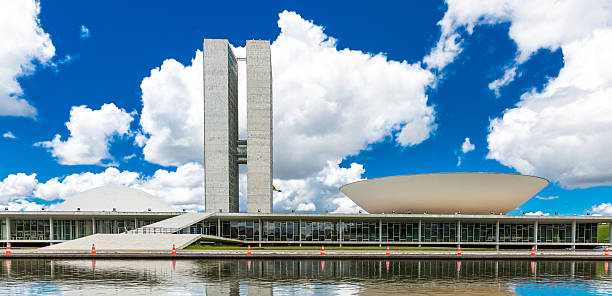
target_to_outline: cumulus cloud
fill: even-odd
[[[40,205],[28,199],[37,198],[53,202],[57,202],[69,199],[76,194],[87,190],[106,185],[116,185],[130,187],[145,191],[159,198],[178,209],[204,210],[204,168],[198,163],[188,163],[178,167],[173,171],[159,169],[151,176],[144,176],[139,173],[126,170],[122,171],[114,167],[110,167],[99,173],[86,172],[72,174],[61,178],[56,177],[43,182],[38,181],[35,174],[28,175],[21,173],[9,175],[0,183],[0,203],[16,208],[30,210]]]
[[[475,145],[471,143],[469,137],[466,137],[464,141],[461,146],[462,152],[465,154],[471,151],[475,150]]]
[[[90,30],[85,26],[83,24],[80,29],[80,38],[83,39],[89,39],[91,36]]]
[[[612,215],[612,203],[600,203],[602,204],[592,206],[591,211],[594,213],[592,214],[599,215],[608,216]]]
[[[461,146],[461,154],[458,155],[457,158],[458,156],[457,166],[460,166],[462,162],[462,161],[465,157],[466,154],[471,151],[475,150],[475,145],[471,143],[469,137],[466,137],[464,141]]]
[[[500,88],[507,85],[513,81],[516,75],[517,67],[516,65],[506,69],[503,76],[498,79],[493,81],[489,83],[488,88],[493,91],[496,97],[499,98],[501,94],[500,92]]]
[[[335,39],[326,35],[322,27],[305,20],[295,13],[285,11],[279,15],[278,24],[282,32],[272,44],[274,91],[275,173],[278,178],[287,179],[305,178],[318,173],[328,162],[358,153],[372,143],[381,141],[390,135],[398,145],[409,146],[418,144],[425,140],[435,128],[433,107],[427,105],[425,90],[434,77],[419,65],[388,60],[383,54],[370,54],[355,50],[337,49]],[[174,60],[166,60],[160,68],[154,69],[141,85],[143,93],[143,109],[141,119],[143,136],[136,138],[142,147],[146,160],[163,165],[178,165],[191,161],[201,161],[203,153],[203,132],[196,132],[203,127],[202,68],[202,53],[197,51],[191,65],[185,66]],[[240,111],[241,134],[246,121],[245,112]],[[241,109],[245,107],[244,93],[240,92]],[[244,48],[236,48],[237,55],[242,54]]]
[[[8,131],[3,134],[3,138],[14,139],[18,138],[10,131]]]
[[[612,185],[612,156],[609,152],[612,145],[612,85],[612,38],[612,28],[596,30],[583,39],[566,44],[562,47],[565,64],[556,78],[552,79],[541,92],[532,91],[524,94],[516,107],[505,111],[502,117],[492,120],[489,128],[490,132],[487,138],[489,151],[488,157],[525,174],[531,174],[543,176],[557,182],[565,188],[585,188],[595,186]]]
[[[136,143],[142,147],[145,160],[166,166],[177,166],[194,161],[202,162],[204,137],[203,124],[203,59],[202,52],[198,50],[191,65],[185,66],[173,59],[165,60],[161,67],[152,70],[150,76],[143,79],[141,85],[143,106],[140,119],[140,123],[143,134],[136,136]]]
[[[49,35],[42,29],[38,15],[41,9],[37,0],[9,0],[0,2],[0,35],[3,39],[0,43],[0,116],[18,116],[35,117],[37,113],[36,109],[24,97],[23,91],[17,78],[33,74],[37,63],[47,64],[55,54],[55,49]]]
[[[19,200],[11,201],[1,207],[7,208],[10,211],[41,211],[44,206],[33,201],[29,201],[24,199],[17,199]]]
[[[289,211],[294,209],[300,211],[356,212],[361,209],[349,199],[339,192],[339,187],[345,184],[361,180],[362,176],[365,171],[362,164],[352,163],[349,168],[343,168],[339,167],[340,161],[329,161],[323,169],[313,176],[307,178],[283,180],[279,179],[274,180],[275,186],[283,192],[274,192],[274,207],[275,211]]]
[[[462,38],[467,34],[472,34],[475,26],[505,23],[510,21],[509,36],[519,48],[514,62],[519,64],[527,60],[533,53],[542,48],[553,50],[559,48],[563,45],[588,36],[596,29],[610,26],[612,22],[612,5],[606,0],[575,1],[571,0],[556,1],[502,0],[483,1],[475,0],[447,0],[447,10],[442,20],[438,22],[441,32],[438,42],[424,61],[430,68],[441,69],[453,61],[462,51]],[[503,77],[492,82],[489,86],[497,95],[500,87],[505,86],[513,80],[516,71],[513,66],[506,69]]]
[[[299,187],[312,183],[312,198],[300,203],[285,195],[276,199],[291,200],[285,204],[279,200],[279,209],[334,209],[340,206],[333,203],[321,207],[314,196],[332,189],[321,176],[329,167],[329,163],[336,163],[347,156],[357,154],[371,144],[389,139],[402,147],[416,145],[427,139],[436,127],[434,107],[429,106],[425,90],[433,82],[433,74],[419,65],[389,60],[382,54],[372,54],[350,49],[338,49],[334,38],[326,35],[321,27],[293,12],[279,13],[278,25],[282,33],[271,43],[274,81],[274,169],[277,187],[282,183],[296,186],[303,195],[307,187]],[[188,162],[203,162],[203,131],[202,52],[198,50],[190,64],[184,65],[173,59],[166,60],[141,82],[143,107],[140,122],[142,132],[135,137],[135,143],[141,147],[146,161],[167,166],[179,166]],[[246,123],[245,62],[239,62],[239,134],[244,137]],[[233,47],[237,56],[244,56],[244,47]],[[333,194],[338,195],[336,186]]]
[[[54,138],[50,141],[39,142],[35,144],[49,149],[53,156],[57,158],[59,163],[67,165],[96,164],[102,164],[102,160],[113,160],[108,150],[110,143],[114,136],[122,136],[128,133],[133,119],[132,115],[110,103],[111,104],[105,104],[98,110],[93,110],[85,106],[76,106],[71,108],[70,115],[70,121],[65,124],[70,132],[70,136],[66,141],[62,141],[60,135],[56,134]]]
[[[12,174],[7,176],[4,180],[0,182],[0,202],[6,202],[13,199],[29,197],[33,189],[37,186],[38,182],[35,174],[28,175],[23,173],[19,173],[17,174]]]

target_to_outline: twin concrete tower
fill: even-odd
[[[205,155],[204,159],[205,169],[205,206],[207,212],[239,212],[239,185],[238,168],[239,164],[247,164],[247,212],[252,213],[271,213],[273,208],[272,203],[273,149],[272,126],[272,82],[270,41],[260,40],[248,40],[246,44],[247,98],[247,139],[238,139],[238,67],[237,60],[228,41],[223,39],[205,39],[203,47],[204,67],[204,126],[205,138],[204,145]]]

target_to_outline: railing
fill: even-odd
[[[177,228],[156,227],[142,227],[137,229],[136,229],[125,232],[128,234],[170,234],[178,232],[181,229]]]

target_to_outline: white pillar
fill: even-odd
[[[53,219],[52,217],[49,217],[49,223],[50,227],[49,232],[49,239],[51,242],[54,238],[54,234]],[[51,245],[54,243],[50,242],[50,246]]]
[[[576,247],[575,242],[576,244],[576,221],[574,221],[576,220],[572,221],[572,232],[571,241],[572,245],[571,247],[575,249]]]
[[[538,239],[537,241],[538,235],[538,222],[537,219],[534,223],[534,247],[537,251],[537,245]]]
[[[421,243],[420,245],[421,239],[421,234],[422,222],[420,219],[418,222],[418,243],[419,241],[418,247],[421,247]]]
[[[461,224],[460,220],[458,220],[457,225],[457,232],[456,236],[457,242],[459,245],[461,242]]]
[[[11,235],[10,218],[8,217],[5,218],[6,228],[5,226],[6,233],[6,237],[7,241],[11,239]]]
[[[499,250],[500,247],[499,242],[500,227],[500,223],[498,219],[496,222],[496,250]]]
[[[382,219],[379,219],[379,242],[382,242]],[[379,244],[379,246],[382,246],[382,244]]]
[[[95,218],[92,217],[92,234],[96,234],[96,223]]]

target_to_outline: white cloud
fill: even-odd
[[[24,199],[17,199],[19,200],[12,201],[7,204],[3,205],[0,206],[0,207],[4,208],[8,208],[9,211],[40,211],[45,206],[35,202],[26,200]]]
[[[111,104],[105,104],[98,110],[93,110],[85,106],[73,106],[70,112],[70,121],[65,124],[70,132],[70,136],[66,141],[62,141],[59,133],[50,141],[35,143],[38,145],[49,149],[53,156],[58,158],[59,163],[68,165],[89,164],[102,164],[102,160],[108,160],[112,158],[108,150],[109,143],[114,136],[122,136],[128,133],[133,119],[132,115],[110,103]]]
[[[195,57],[192,61],[192,65],[184,66],[175,60],[171,59],[164,61],[161,67],[152,70],[149,77],[144,78],[141,84],[143,109],[141,113],[140,124],[145,135],[138,135],[135,142],[143,148],[143,153],[147,161],[167,166],[177,166],[194,161],[202,162],[203,154],[204,133],[203,128],[203,72],[202,65],[203,61],[202,52],[198,50]]]
[[[547,216],[551,215],[549,213],[545,213],[541,211],[538,211],[534,212],[528,212],[523,215],[543,216]]]
[[[433,75],[418,64],[390,61],[383,54],[374,55],[354,50],[336,48],[335,39],[323,34],[323,28],[303,19],[295,13],[285,11],[279,15],[278,24],[282,32],[272,44],[272,56],[274,84],[275,177],[283,179],[295,179],[313,177],[329,162],[355,154],[388,136],[393,136],[396,143],[403,146],[416,145],[427,139],[435,126],[434,108],[427,105],[426,87],[432,82]],[[185,66],[172,59],[164,61],[161,67],[152,71],[150,76],[144,79],[141,86],[143,93],[143,109],[140,123],[145,137],[138,137],[138,144],[144,146],[145,159],[151,162],[166,165],[179,165],[192,161],[201,162],[203,153],[203,128],[202,67],[202,53],[198,50],[191,65]],[[240,133],[243,134],[245,119],[244,93],[240,92]],[[243,54],[244,48],[235,48],[238,55]]]
[[[50,179],[43,183],[38,183],[34,175],[26,176],[22,174],[10,175],[0,186],[0,197],[6,201],[21,198],[35,197],[50,201],[70,199],[75,194],[94,188],[106,185],[117,185],[137,188],[153,195],[176,207],[195,210],[204,210],[204,169],[199,163],[188,163],[172,171],[159,169],[150,177],[143,176],[137,172],[121,171],[114,167],[110,167],[99,173],[88,172],[72,174],[62,178],[57,177]],[[22,185],[16,184],[16,176],[20,177]]]
[[[467,136],[461,146],[461,150],[462,154],[457,155],[458,160],[457,162],[457,166],[459,166],[461,165],[463,160],[468,152],[475,150],[475,145],[471,143],[469,138]]]
[[[91,36],[90,30],[85,26],[83,24],[80,29],[80,38],[83,39],[89,39]]]
[[[285,180],[275,179],[274,182],[275,186],[283,192],[274,192],[274,205],[275,211],[289,211],[293,209],[300,211],[356,212],[361,209],[339,191],[339,186],[349,183],[357,181],[362,179],[362,175],[365,171],[362,164],[353,163],[347,168],[339,168],[339,161],[333,162],[329,161],[326,166],[314,176],[306,178]]]
[[[12,174],[7,176],[4,180],[0,182],[0,202],[6,202],[13,199],[29,197],[33,189],[37,186],[38,182],[36,178],[36,174],[32,174],[28,175],[23,173],[18,173],[16,174]]]
[[[513,65],[506,70],[504,76],[490,83],[489,87],[498,97],[500,88],[510,83],[514,78],[516,64],[524,63],[534,52],[542,48],[554,50],[565,44],[581,39],[589,35],[597,28],[609,27],[612,23],[612,5],[606,0],[590,0],[584,1],[564,0],[560,1],[550,0],[541,1],[519,0],[493,0],[489,1],[469,0],[446,0],[448,8],[442,20],[438,22],[441,32],[438,42],[424,61],[430,68],[441,69],[450,63],[461,53],[462,37],[465,33],[472,34],[475,26],[486,24],[498,24],[510,21],[509,36],[517,45],[518,51]]]
[[[600,203],[602,204],[592,206],[591,211],[592,209],[593,214],[597,215],[610,216],[612,215],[612,203]]]
[[[461,146],[462,152],[465,154],[471,151],[475,150],[475,145],[471,143],[469,137],[466,137],[464,141]]]
[[[55,54],[55,49],[48,34],[42,29],[38,16],[40,9],[38,1],[30,0],[6,0],[0,2],[0,35],[3,39],[0,43],[0,116],[18,116],[35,117],[37,113],[36,109],[24,97],[23,91],[17,79],[34,73],[37,62],[44,64],[49,62]]]
[[[489,83],[488,88],[493,91],[496,97],[499,98],[501,94],[500,93],[500,88],[507,85],[514,80],[515,76],[516,76],[517,66],[515,65],[506,69],[503,76],[498,79],[493,81]]]
[[[8,131],[3,134],[3,138],[14,139],[18,138],[10,131]]]
[[[545,200],[554,200],[559,198],[559,196],[535,196],[536,199]]]
[[[523,95],[516,107],[505,111],[502,117],[491,120],[488,141],[489,153],[487,157],[493,159],[522,173],[543,176],[557,182],[565,188],[585,188],[595,186],[612,185],[612,155],[610,151],[612,143],[612,83],[612,28],[595,31],[583,39],[563,45],[564,65],[557,77],[551,80],[541,92],[532,91]]]

